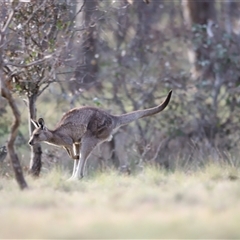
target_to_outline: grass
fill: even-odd
[[[130,176],[120,175],[112,170],[104,173],[97,173],[82,180],[70,182],[66,181],[69,176],[64,172],[56,169],[38,179],[26,177],[31,189],[21,192],[17,187],[15,180],[2,178],[0,184],[0,224],[1,228],[0,238],[62,238],[66,239],[73,238],[182,238],[240,238],[240,230],[239,226],[240,218],[240,169],[225,165],[211,164],[202,169],[190,172],[179,171],[169,172],[152,168],[147,168],[140,172]]]

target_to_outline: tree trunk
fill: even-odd
[[[229,35],[233,33],[237,35],[239,35],[240,34],[239,25],[239,2],[238,2],[231,0],[227,0],[223,3],[222,7],[224,10],[225,28]]]
[[[41,171],[42,163],[41,159],[42,153],[41,145],[38,143],[33,146],[31,146],[31,157],[30,162],[29,173],[33,176],[38,177]],[[28,100],[29,108],[29,134],[31,135],[35,127],[34,126],[31,121],[31,119],[33,119],[35,120],[37,115],[36,110],[36,106],[37,94],[32,94],[34,95],[29,96]]]
[[[0,30],[0,94],[7,100],[9,105],[12,110],[14,118],[13,124],[12,124],[10,133],[7,145],[7,150],[10,157],[15,176],[15,178],[19,186],[22,190],[27,188],[28,187],[24,177],[21,165],[18,156],[15,151],[14,144],[16,138],[18,133],[18,129],[21,121],[20,114],[18,110],[18,108],[14,99],[12,96],[11,92],[8,88],[6,82],[5,83],[6,80],[3,73],[4,62],[3,61],[3,47],[6,46],[5,38],[6,30],[8,27],[10,23],[13,16],[14,12],[12,11],[7,18],[7,20],[4,27]],[[1,20],[6,18],[4,18],[7,12],[1,12]],[[1,5],[1,10],[5,9],[5,5]]]
[[[78,56],[76,69],[75,71],[75,75],[77,87],[77,89],[81,88],[87,88],[91,86],[95,83],[97,77],[98,69],[98,61],[96,56],[97,46],[96,40],[97,38],[96,21],[94,18],[96,12],[97,0],[85,1],[83,20],[86,29],[83,33],[81,44]],[[74,92],[76,88],[74,85]],[[82,3],[79,4],[82,5]]]
[[[5,83],[5,82],[2,69],[3,64],[2,63],[2,58],[1,49],[0,52],[0,67],[1,95],[7,100],[9,105],[11,108],[13,113],[14,119],[11,129],[10,134],[8,141],[7,146],[8,153],[10,157],[12,166],[14,171],[16,180],[19,186],[22,190],[28,187],[23,175],[23,173],[20,162],[18,156],[15,151],[14,144],[16,138],[18,133],[18,129],[21,121],[20,116],[20,112],[19,114],[18,108],[14,99],[13,98],[11,93],[7,87]]]
[[[191,32],[193,26],[200,26],[203,32],[203,39],[205,39],[205,44],[204,42],[199,46],[195,46],[191,49],[189,49],[189,60],[194,64],[194,68],[192,72],[195,79],[204,73],[205,77],[209,77],[211,74],[211,70],[212,66],[207,67],[202,67],[202,62],[209,59],[209,55],[210,49],[206,48],[208,38],[211,37],[211,25],[216,19],[215,4],[215,0],[205,0],[199,1],[187,0],[183,0],[182,3],[183,10],[183,14],[186,26]],[[203,26],[207,26],[204,29]]]
[[[201,133],[203,137],[208,139],[208,143],[211,148],[215,147],[215,141],[218,134],[218,131],[220,119],[219,114],[219,98],[224,81],[222,63],[216,56],[216,50],[215,46],[219,43],[219,39],[222,38],[221,34],[221,29],[215,27],[216,20],[215,1],[211,0],[191,1],[193,0],[183,0],[182,3],[185,22],[188,29],[191,34],[192,46],[188,51],[193,68],[192,69],[192,75],[194,80],[198,81],[199,85],[201,89],[198,88],[195,96],[196,108],[200,117],[196,122],[198,122],[197,128],[202,130],[198,130],[199,134]],[[206,101],[200,102],[199,99],[203,98],[207,95],[210,99],[208,103]]]
[[[215,4],[215,1],[213,0],[206,0],[196,1],[188,0],[184,0],[182,1],[183,5],[183,11],[185,20],[188,25],[191,26],[194,24],[206,25],[208,23],[209,19],[214,20],[215,20],[216,16],[214,4]]]
[[[159,3],[162,0],[154,1],[150,4],[152,5],[146,5],[146,2],[144,1],[135,0],[134,3],[133,7],[134,6],[136,10],[138,18],[138,25],[136,31],[135,38],[134,38],[132,43],[132,47],[136,53],[136,57],[139,61],[141,63],[146,64],[148,61],[147,52],[147,48],[149,36],[152,24],[153,24],[153,17],[158,8]]]

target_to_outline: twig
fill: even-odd
[[[11,22],[13,18],[14,14],[14,10],[11,10],[11,11],[5,24],[1,31],[2,34],[5,34],[7,29]]]
[[[53,57],[55,55],[51,54],[53,55],[48,55],[44,57],[43,58],[32,62],[28,64],[19,64],[11,62],[5,62],[5,65],[9,65],[17,67],[24,68],[39,64]]]

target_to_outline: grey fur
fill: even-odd
[[[54,130],[50,130],[46,127],[43,119],[41,117],[38,121],[31,120],[36,128],[33,132],[29,142],[30,145],[34,145],[35,143],[43,141],[55,145],[63,147],[68,153],[71,158],[75,160],[72,177],[74,179],[83,177],[86,161],[93,149],[102,142],[111,140],[113,131],[122,126],[130,123],[138,119],[156,114],[162,111],[169,104],[172,92],[171,90],[163,103],[156,107],[143,110],[133,111],[133,112],[117,116],[118,115],[112,115],[101,109],[92,107],[87,107],[75,108],[64,114],[62,118]],[[80,155],[80,161],[78,160]]]

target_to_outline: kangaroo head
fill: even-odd
[[[52,134],[51,133],[47,128],[45,125],[44,120],[41,118],[40,117],[38,121],[36,121],[31,119],[31,121],[35,127],[35,129],[32,134],[28,143],[30,144],[28,145],[33,145],[39,142],[46,141],[47,141],[51,138]]]

